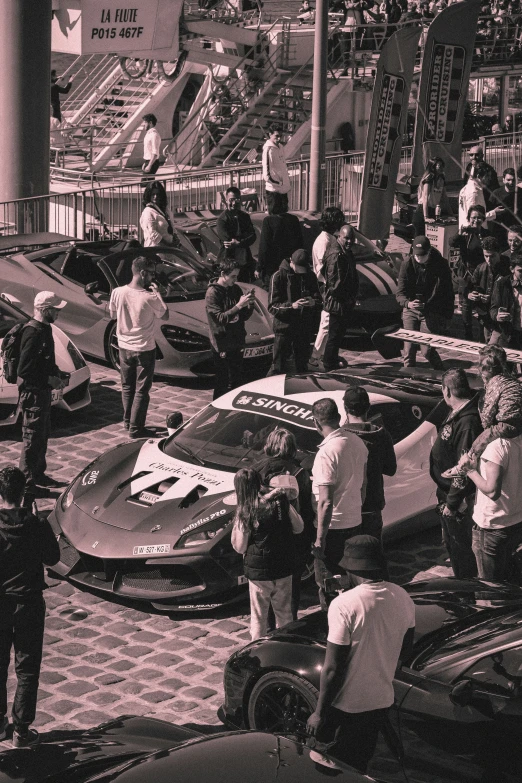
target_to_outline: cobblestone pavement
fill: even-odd
[[[122,714],[137,714],[166,719],[176,723],[205,725],[208,731],[220,724],[216,712],[222,698],[222,674],[224,662],[232,652],[248,640],[248,605],[246,601],[212,614],[166,615],[132,603],[110,603],[94,594],[79,591],[66,583],[49,580],[50,588],[46,591],[47,615],[44,654],[36,724],[43,733],[53,729],[87,727]],[[119,376],[114,370],[92,363],[92,406],[71,416],[57,411],[53,412],[52,435],[48,451],[49,473],[68,481],[89,461],[103,451],[126,440],[122,425]],[[436,564],[443,567],[445,558],[440,545],[440,533],[433,529],[394,544],[389,553],[393,578],[405,582],[416,573]],[[152,427],[163,428],[167,413],[179,409],[187,418],[211,399],[211,392],[188,382],[180,386],[155,381],[152,391],[148,422]],[[18,462],[20,430],[11,426],[0,430],[4,462]],[[309,609],[317,603],[316,589],[311,585],[304,590],[303,604]],[[376,353],[348,354],[347,358],[363,363],[380,361]],[[40,509],[51,509],[54,499],[38,501]],[[9,683],[11,697],[14,681],[11,676]]]

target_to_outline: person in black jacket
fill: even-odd
[[[324,310],[329,313],[328,326],[328,335],[324,352],[323,363],[326,372],[337,369],[339,365],[339,351],[352,313],[355,307],[359,288],[359,281],[354,257],[351,248],[355,241],[355,235],[353,229],[350,225],[345,224],[340,229],[336,245],[328,248],[324,256],[323,274],[325,279],[324,290]]]
[[[308,255],[305,250],[299,249],[294,252],[289,260],[283,260],[277,272],[272,276],[269,292],[269,311],[273,316],[274,339],[273,360],[268,376],[284,372],[285,365],[293,351],[297,373],[306,372],[311,351],[311,342],[315,322],[322,305],[317,280],[309,265]]]
[[[218,261],[225,259],[233,259],[240,270],[238,281],[250,283],[254,281],[255,265],[250,248],[257,238],[250,216],[245,212],[241,210],[241,191],[236,187],[229,187],[226,191],[225,195],[227,207],[218,218],[216,226],[216,232],[223,245],[219,254]]]
[[[63,87],[58,84],[59,79],[56,73],[56,70],[52,69],[51,74],[50,101],[52,109],[52,117],[56,118],[60,123],[62,120],[60,94],[68,94],[72,86],[72,79],[70,76],[67,84]]]
[[[298,217],[288,212],[288,208],[279,202],[274,202],[269,213],[263,220],[261,231],[256,272],[256,277],[263,279],[268,278],[277,271],[282,261],[289,258],[295,251],[303,247],[303,240],[300,221]]]
[[[28,747],[38,743],[38,733],[29,728],[35,718],[40,669],[41,665],[45,616],[45,603],[42,593],[45,588],[43,564],[54,566],[60,559],[60,551],[56,538],[48,522],[40,519],[28,509],[21,507],[26,481],[24,474],[15,466],[8,466],[0,470],[0,741],[6,738],[8,724],[7,713],[7,681],[11,650],[14,646],[16,676],[18,681],[12,708],[13,747]]]
[[[454,304],[454,297],[449,264],[436,249],[432,247],[428,237],[420,236],[414,239],[410,256],[403,261],[400,269],[396,297],[398,302],[403,308],[402,319],[404,328],[428,333],[445,334],[447,330],[447,325],[453,314]],[[433,368],[437,370],[444,368],[437,350],[429,346],[422,345],[421,352]],[[411,367],[416,365],[415,358],[418,346],[414,343],[407,342],[403,354],[404,366]]]
[[[383,525],[382,512],[385,506],[385,500],[383,475],[394,476],[397,470],[397,462],[392,437],[383,425],[366,421],[370,410],[370,401],[367,391],[362,387],[349,387],[345,392],[343,400],[347,419],[342,429],[352,432],[362,439],[368,450],[366,474],[367,486],[365,499],[362,508],[362,517],[361,534],[373,536],[381,542]]]
[[[482,205],[476,205],[469,208],[467,215],[468,224],[460,228],[458,233],[451,241],[451,245],[459,250],[460,258],[455,267],[458,291],[465,334],[466,339],[473,340],[473,323],[471,302],[467,298],[472,289],[472,281],[474,273],[478,266],[484,262],[484,257],[482,243],[490,235],[489,231],[483,228],[483,224],[486,218],[486,213]]]
[[[464,475],[459,475],[450,479],[441,477],[443,473],[457,463],[463,452],[469,451],[475,439],[483,431],[478,409],[477,397],[470,388],[466,374],[461,368],[447,370],[442,377],[442,391],[444,400],[450,408],[450,412],[442,423],[430,454],[430,476],[437,486],[437,496],[441,518],[443,539],[448,553],[455,577],[461,579],[470,578],[477,575],[477,567],[471,544],[473,523],[472,515],[475,496],[475,485]]]
[[[34,301],[34,316],[23,329],[20,345],[20,354],[18,366],[19,398],[19,407],[22,413],[22,445],[19,466],[27,479],[27,489],[32,495],[42,494],[42,490],[36,488],[61,486],[59,482],[45,475],[47,466],[46,453],[50,429],[50,414],[53,389],[59,394],[66,384],[66,379],[56,366],[54,343],[51,325],[56,319],[60,311],[67,303],[52,292],[44,291],[37,294]]]
[[[244,295],[242,288],[237,283],[240,271],[236,261],[224,259],[220,265],[220,275],[218,279],[210,283],[205,296],[205,303],[215,370],[215,379],[214,400],[242,383],[243,350],[246,340],[245,322],[252,316],[255,299],[255,289]]]
[[[510,270],[509,263],[506,258],[499,255],[499,246],[495,237],[485,237],[482,242],[484,262],[478,265],[473,273],[471,289],[467,296],[473,309],[477,313],[480,326],[480,337],[482,342],[488,343],[492,333],[494,325],[489,314],[493,286],[496,279],[509,274]]]
[[[505,348],[522,349],[522,254],[512,256],[510,264],[511,274],[496,279],[493,288],[491,298],[490,316],[494,324],[491,342]]]

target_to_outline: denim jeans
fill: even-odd
[[[252,642],[268,632],[268,610],[271,605],[274,611],[277,629],[292,621],[292,575],[280,579],[264,581],[249,580],[249,587],[251,611],[251,636]]]
[[[24,734],[35,718],[43,642],[45,615],[45,601],[41,595],[25,602],[19,602],[16,596],[5,596],[0,599],[0,720],[7,714],[7,680],[10,660],[11,648],[14,647],[14,663],[17,680],[17,686],[12,708],[12,717],[15,730]]]
[[[447,333],[447,319],[441,315],[430,313],[425,316],[418,311],[404,308],[402,315],[402,320],[404,328],[430,334],[431,333],[443,335]],[[433,348],[427,345],[420,345],[421,353],[429,363],[433,369],[439,370],[443,369],[442,361],[437,351]],[[406,342],[403,353],[403,360],[404,366],[409,367],[415,366],[415,359],[418,348],[416,343]]]
[[[492,529],[482,528],[475,524],[472,533],[472,547],[476,558],[479,578],[489,581],[500,582],[510,580],[513,565],[512,557],[518,546],[522,541],[522,522],[508,527]]]
[[[150,389],[152,385],[155,366],[155,349],[141,352],[127,350],[119,348],[122,389],[123,417],[124,422],[129,424],[129,435],[138,434],[145,426],[146,418],[150,397]]]
[[[354,536],[362,534],[362,524],[351,528],[335,529],[331,529],[327,531],[324,553],[324,559],[315,558],[314,565],[315,580],[319,590],[319,597],[321,608],[325,611],[332,597],[331,594],[327,599],[327,594],[324,587],[325,579],[330,578],[334,575],[345,574],[346,572],[343,568],[339,566],[339,562],[343,558],[345,542]]]
[[[458,579],[465,579],[477,576],[477,565],[475,555],[472,548],[472,531],[474,523],[472,519],[473,503],[473,498],[468,498],[465,513],[456,517],[441,516],[442,538],[449,556],[454,575]]]

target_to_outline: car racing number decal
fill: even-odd
[[[239,393],[232,402],[233,409],[246,410],[262,414],[285,421],[296,423],[303,427],[311,430],[315,429],[312,412],[312,406],[308,404],[300,402],[295,402],[286,398],[270,396],[249,391]]]

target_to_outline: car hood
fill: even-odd
[[[226,515],[232,516],[235,507],[224,503],[222,499],[233,491],[234,473],[203,467],[167,456],[160,448],[160,440],[148,440],[122,445],[105,453],[79,475],[73,484],[74,505],[103,525],[138,534],[148,533],[146,544],[167,543],[173,545],[181,535]],[[67,522],[69,516],[66,511],[60,521],[63,531],[72,538],[72,543],[79,545],[77,525],[71,522],[75,529],[70,531]],[[103,558],[103,540],[95,553]],[[150,532],[162,531],[156,542]]]
[[[204,299],[185,302],[168,303],[169,315],[168,323],[181,326],[193,330],[199,334],[208,335],[209,331]],[[251,316],[245,324],[247,335],[247,342],[255,342],[273,336],[271,321],[267,309],[267,293],[261,289],[256,288],[256,296],[258,301]],[[253,286],[240,284],[245,293]]]

